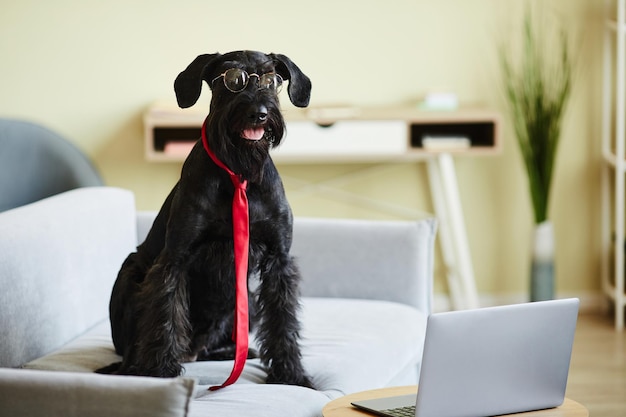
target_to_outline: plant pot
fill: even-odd
[[[535,225],[532,244],[532,255],[530,285],[530,301],[540,301],[549,300],[554,298],[554,231],[552,221],[545,221]]]

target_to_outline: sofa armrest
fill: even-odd
[[[170,379],[143,377],[134,377],[64,372],[15,369],[0,369],[0,416],[60,417],[99,416],[138,417],[142,416],[159,417],[183,417],[187,415],[190,400],[194,391],[195,381],[187,378],[176,378]]]
[[[93,187],[73,190],[24,206],[0,213],[0,318],[0,366],[14,367],[50,352],[107,318],[109,295],[122,261],[135,248],[135,216],[134,199],[131,192],[111,187]]]
[[[433,217],[417,221],[380,221],[296,218],[294,222],[294,233],[292,253],[296,258],[303,277],[302,292],[304,296],[374,299],[398,302],[413,306],[426,313],[432,312],[434,243],[437,223]]]

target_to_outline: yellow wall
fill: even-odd
[[[173,99],[173,79],[197,54],[238,49],[253,49],[287,54],[309,75],[314,84],[312,105],[343,104],[378,106],[413,103],[430,90],[454,90],[463,103],[481,103],[504,112],[505,105],[501,97],[497,45],[518,34],[526,0],[375,0],[258,1],[120,0],[98,1],[62,0],[0,0],[0,115],[37,120],[70,138],[96,161],[108,184],[134,190],[139,209],[157,209],[179,174],[180,164],[149,164],[143,159],[142,112],[156,99]],[[553,189],[551,215],[556,229],[558,290],[563,293],[593,293],[599,291],[599,263],[600,104],[603,1],[588,0],[533,1],[575,35],[579,66],[570,108],[566,116]],[[532,221],[526,178],[509,122],[503,128],[504,151],[499,157],[457,158],[457,171],[479,292],[487,294],[523,293],[527,289],[528,259]],[[433,211],[422,165],[405,164],[386,167],[376,174],[346,185],[345,189],[401,205]],[[295,181],[285,180],[295,214],[313,216],[381,217],[378,213],[332,201],[322,195],[302,196]],[[317,181],[367,166],[279,166],[285,176]],[[200,105],[207,105],[210,96],[206,91]],[[438,289],[445,290],[445,284],[439,276]]]

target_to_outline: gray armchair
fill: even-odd
[[[63,137],[44,127],[29,122],[0,118],[0,212],[37,201],[47,197],[80,187],[103,185],[103,180],[88,158],[75,146]]]

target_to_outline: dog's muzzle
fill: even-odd
[[[268,112],[267,108],[263,105],[250,106],[247,114],[247,118],[251,126],[246,128],[241,132],[241,137],[248,140],[256,141],[262,139],[265,133],[265,124],[268,118]]]

